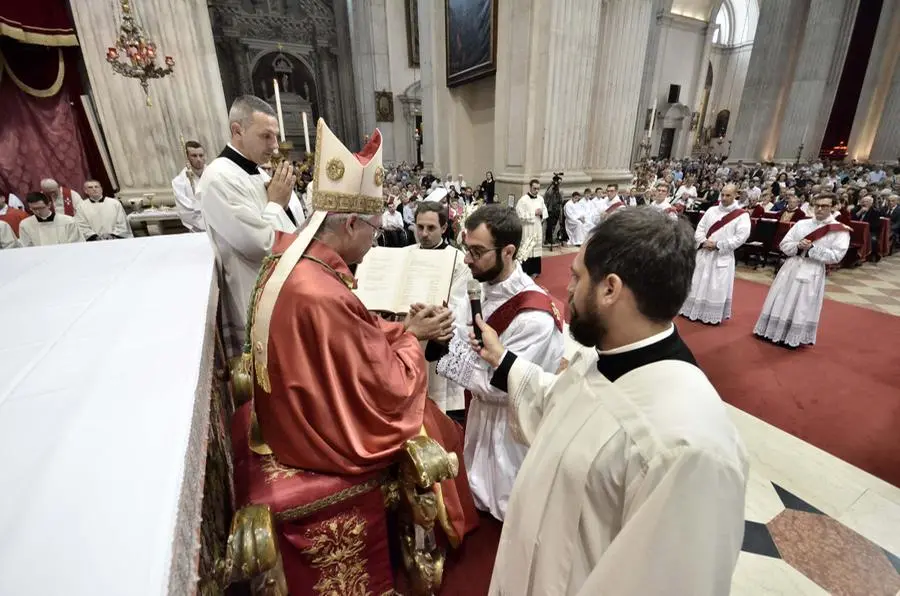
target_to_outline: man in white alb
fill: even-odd
[[[699,367],[671,321],[687,295],[695,262],[693,233],[686,221],[673,221],[652,209],[624,209],[599,224],[574,261],[569,285],[570,335],[582,346],[561,375],[549,374],[501,342],[491,328],[483,324],[483,357],[496,371],[491,384],[509,393],[510,430],[530,446],[513,491],[501,537],[490,590],[491,595],[542,596],[549,594],[595,596],[677,595],[714,596],[728,594],[743,539],[746,489],[749,469],[746,450],[717,392]]]
[[[611,215],[619,209],[626,206],[624,201],[619,194],[617,184],[609,184],[606,189],[606,196],[598,205],[598,212],[594,218],[595,223],[602,221]]]
[[[721,191],[719,205],[708,208],[698,224],[693,237],[697,246],[696,265],[693,275],[690,292],[679,313],[691,320],[712,324],[717,324],[731,317],[733,288],[735,273],[735,252],[749,237],[751,230],[750,214],[741,208],[736,201],[737,187],[733,184],[727,184]]]
[[[0,220],[0,249],[19,248],[21,245],[12,228],[9,224],[4,221]]]
[[[49,198],[43,193],[33,192],[26,195],[26,201],[33,215],[21,221],[19,228],[19,240],[23,247],[52,245],[79,242],[83,242],[84,238],[75,219],[61,212],[54,212]]]
[[[664,181],[658,181],[653,192],[652,202],[649,205],[650,208],[663,212],[671,219],[676,220],[678,219],[678,213],[677,211],[668,200],[668,183]]]
[[[268,103],[254,96],[245,95],[236,99],[229,110],[231,141],[217,158],[208,165],[195,189],[209,236],[216,250],[218,264],[223,280],[221,293],[223,334],[227,355],[231,357],[241,354],[249,300],[262,260],[271,253],[276,231],[292,232],[296,229],[284,211],[290,199],[295,180],[290,162],[282,161],[269,182],[261,172],[259,165],[267,162],[278,150],[278,124],[275,112]]]
[[[549,373],[559,369],[564,350],[562,314],[547,293],[525,274],[515,258],[522,238],[522,224],[513,210],[498,204],[489,204],[473,212],[466,222],[466,262],[476,280],[482,283],[482,313],[497,330],[505,343]],[[494,371],[473,351],[465,337],[454,337],[448,347],[448,353],[439,360],[436,372],[468,390],[472,396],[466,420],[464,458],[475,506],[503,522],[515,478],[527,451],[526,445],[510,434],[508,426],[509,404],[506,394],[489,384]]]
[[[774,343],[781,343],[790,347],[814,344],[824,298],[826,266],[839,263],[847,252],[850,240],[850,228],[836,221],[832,211],[836,196],[831,193],[822,193],[813,199],[814,217],[800,220],[791,227],[780,244],[779,249],[790,257],[780,269],[767,295],[762,311],[754,329],[755,334]]]
[[[457,337],[464,341],[468,336],[470,320],[470,310],[467,289],[472,276],[465,262],[465,254],[445,241],[445,235],[448,223],[448,213],[446,208],[436,201],[418,202],[414,217],[418,243],[409,246],[407,250],[441,250],[454,251],[456,256],[448,305],[454,316],[454,326]],[[465,422],[465,402],[464,389],[458,384],[437,374],[437,361],[445,352],[440,346],[429,343],[425,353],[429,366],[428,397],[434,401],[448,416],[461,424]]]
[[[55,180],[51,178],[46,178],[41,181],[41,191],[46,195],[50,202],[49,205],[52,211],[56,213],[60,213],[70,217],[74,217],[84,199],[74,190],[68,187],[62,186]]]
[[[585,230],[588,217],[589,204],[582,199],[581,194],[576,191],[572,195],[571,199],[564,204],[565,226],[569,245],[579,247],[582,245],[585,239]]]
[[[196,186],[204,171],[206,164],[205,150],[199,142],[190,140],[185,143],[184,149],[187,164],[172,181],[172,186],[176,203],[176,210],[184,226],[191,232],[205,231],[205,225],[201,211],[201,207],[196,195]]]
[[[529,184],[529,192],[521,197],[516,204],[516,211],[522,223],[522,244],[524,252],[524,260],[522,264],[523,271],[529,276],[536,277],[541,274],[541,262],[544,233],[543,227],[547,212],[543,196],[539,194],[540,190],[540,182],[536,179],[532,179]]]
[[[85,182],[84,191],[88,199],[83,201],[76,214],[75,219],[83,235],[87,241],[129,238],[133,237],[123,206],[117,198],[104,197],[102,187],[99,181],[90,179]]]

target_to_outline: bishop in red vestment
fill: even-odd
[[[326,474],[360,474],[391,466],[406,440],[424,432],[462,457],[461,429],[427,399],[428,369],[419,341],[452,336],[453,315],[441,307],[429,308],[400,323],[386,321],[368,311],[352,291],[354,280],[348,265],[360,262],[381,231],[384,171],[381,165],[381,136],[378,130],[360,154],[351,154],[320,119],[318,126],[313,197],[315,212],[299,235],[283,234],[278,239],[272,257],[263,267],[248,317],[249,337],[245,350],[252,354],[256,382],[254,406],[263,440],[277,459],[287,465]],[[478,522],[463,465],[456,479],[442,482],[439,493],[447,512],[439,517],[451,543],[456,545]]]

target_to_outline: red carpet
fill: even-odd
[[[736,279],[732,319],[719,326],[710,326],[678,318],[676,322],[680,332],[710,379],[725,401],[896,486],[900,486],[900,450],[897,430],[900,426],[900,318],[826,299],[815,347],[791,350],[757,339],[752,331],[768,290],[768,286]],[[537,281],[556,296],[565,298],[573,254],[543,259],[543,274]]]

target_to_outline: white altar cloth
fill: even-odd
[[[213,253],[206,235],[196,234],[16,249],[0,252],[0,298],[5,314],[0,336],[0,595],[45,596],[187,594],[196,579],[200,501],[204,475],[209,387],[217,292]]]

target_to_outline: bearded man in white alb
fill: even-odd
[[[82,203],[76,214],[75,219],[84,237],[88,241],[128,238],[133,237],[124,209],[119,200],[115,198],[104,197],[101,184],[96,180],[87,180],[84,186],[85,193],[88,198]]]
[[[729,183],[720,193],[720,204],[707,210],[695,230],[694,238],[698,248],[690,293],[679,313],[691,320],[712,324],[717,324],[731,317],[733,288],[735,273],[735,252],[747,239],[751,232],[750,215],[736,203],[737,186]]]
[[[837,221],[831,211],[836,198],[832,193],[822,193],[813,200],[814,217],[801,220],[794,224],[780,243],[780,250],[790,257],[778,272],[764,303],[762,311],[754,329],[755,334],[771,341],[792,347],[814,345],[825,292],[825,280],[826,266],[839,263],[847,252],[850,240],[850,229]]]
[[[466,222],[465,259],[474,279],[482,283],[482,311],[506,344],[545,371],[554,372],[558,369],[565,349],[562,315],[547,294],[526,274],[515,258],[523,237],[521,221],[510,208],[497,204],[488,204],[473,212]],[[477,507],[503,522],[516,476],[527,451],[526,445],[509,432],[509,405],[507,394],[490,384],[494,371],[480,359],[464,337],[453,337],[447,348],[447,354],[437,362],[437,373],[467,389],[472,395],[466,420],[464,458],[470,486]]]
[[[205,230],[205,225],[201,211],[201,206],[196,194],[196,188],[206,166],[205,150],[198,141],[189,140],[185,144],[184,148],[187,164],[171,182],[176,203],[176,210],[184,226],[191,232],[199,232]]]
[[[747,454],[725,406],[671,322],[687,294],[695,262],[695,247],[691,227],[683,220],[673,221],[652,209],[623,209],[599,224],[574,261],[568,290],[572,317],[569,333],[583,347],[576,351],[567,369],[558,375],[548,374],[499,341],[495,332],[479,321],[483,335],[482,357],[496,370],[491,383],[509,393],[510,430],[530,446],[514,487],[500,541],[490,589],[490,595],[541,596],[549,595],[610,596],[662,595],[719,596],[729,592],[744,533],[745,496],[749,469]]]
[[[208,165],[195,189],[209,236],[216,250],[218,264],[223,280],[221,293],[223,338],[227,355],[231,357],[240,355],[244,339],[248,304],[263,259],[271,253],[276,231],[293,232],[296,228],[285,213],[285,206],[289,203],[295,180],[291,163],[283,160],[269,181],[259,168],[278,151],[278,123],[275,112],[269,104],[257,97],[244,95],[234,101],[229,112],[231,141],[217,158]]]
[[[519,198],[516,204],[516,211],[522,223],[523,234],[522,243],[526,248],[522,268],[527,275],[537,277],[541,272],[541,261],[543,245],[544,232],[543,228],[547,213],[544,197],[540,194],[540,182],[536,179],[531,179],[528,193]]]

